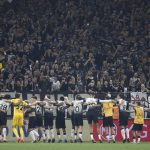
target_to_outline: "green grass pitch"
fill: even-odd
[[[0,143],[0,150],[150,150],[150,143],[133,144],[129,143],[131,144],[125,143],[127,144],[118,143],[112,144],[114,143],[107,144],[109,143],[101,143],[103,144],[97,143],[96,144],[90,143]]]

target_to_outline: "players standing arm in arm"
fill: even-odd
[[[13,115],[13,119],[12,128],[13,132],[17,138],[17,141],[20,142],[24,142],[24,133],[23,128],[22,128],[24,124],[23,119],[24,121],[24,108],[29,106],[28,105],[26,102],[25,102],[20,98],[20,94],[18,93],[16,93],[15,96],[15,98],[10,100],[6,100],[6,102],[11,103],[13,106],[14,110]],[[20,131],[20,137],[17,130],[17,129],[18,126]]]
[[[88,122],[90,135],[91,139],[93,143],[97,143],[96,142],[93,136],[93,124],[97,126],[96,127],[98,134],[100,144],[102,142],[101,135],[98,122],[98,116],[96,111],[95,110],[96,107],[99,106],[100,106],[98,102],[98,99],[96,98],[85,98],[83,105],[87,105],[87,110],[86,114]]]
[[[119,109],[119,127],[120,125],[121,132],[123,143],[127,142],[130,143],[130,138],[128,124],[129,120],[128,122],[130,114],[130,110],[128,110],[129,103],[125,100],[123,99],[124,97],[125,96],[121,94],[123,93],[119,93],[117,96],[117,105]]]
[[[143,128],[144,120],[144,111],[149,111],[149,109],[147,108],[142,107],[140,102],[138,102],[135,104],[130,103],[129,105],[133,107],[134,107],[135,116],[134,117],[134,122],[132,130],[133,142],[134,143],[140,143],[141,139],[141,132]],[[136,138],[137,136],[138,140],[136,142]]]
[[[74,105],[73,107],[74,100],[72,101],[67,98],[69,97],[64,97],[64,101],[66,105],[66,108],[70,108],[68,111],[68,112],[70,115],[71,124],[72,124],[70,135],[70,141],[71,143],[76,142],[77,133],[76,135],[75,131],[75,121],[74,121],[75,119],[74,115],[75,117],[74,112]]]
[[[83,102],[84,102],[83,98],[79,95],[77,95],[75,100],[73,102],[72,100],[73,111],[72,115],[73,119],[73,121],[72,121],[74,125],[75,132],[74,133],[74,142],[77,142],[77,136],[78,138],[78,142],[82,142],[82,138],[83,126]]]
[[[134,108],[138,106],[137,105],[132,103],[129,103],[129,106],[134,107]],[[150,108],[143,107],[143,110],[149,112],[150,110]],[[127,112],[128,112],[132,113],[136,111],[134,110],[127,110]]]
[[[109,133],[109,129],[110,127],[111,131],[113,143],[115,143],[115,133],[114,129],[113,116],[113,108],[115,103],[116,105],[116,103],[113,99],[112,101],[111,94],[107,94],[105,98],[105,100],[101,100],[100,102],[102,103],[103,117],[103,126],[105,129],[106,134],[106,138],[108,142],[109,144],[110,142]]]
[[[40,137],[38,131],[36,130],[40,128],[37,128],[37,124],[38,126],[37,122],[36,109],[37,107],[35,106],[37,106],[35,102],[37,101],[37,97],[36,96],[32,96],[30,100],[27,100],[27,101],[30,106],[30,108],[28,108],[25,110],[28,115],[28,131],[30,138],[31,136],[31,142],[33,143],[37,143],[35,142],[40,141]],[[39,111],[41,110],[39,109],[38,109]]]
[[[55,135],[53,127],[54,118],[53,113],[55,107],[56,109],[56,106],[54,106],[57,102],[52,100],[49,98],[47,97],[49,96],[45,96],[43,103],[44,105],[43,104],[44,114],[44,125],[46,136],[49,144],[50,142],[54,143],[55,141]],[[51,133],[51,137],[50,135]]]
[[[61,96],[57,102],[56,107],[57,105],[56,114],[56,124],[55,122],[58,139],[58,142],[62,142],[60,131],[62,129],[64,140],[64,142],[67,142],[66,129],[65,119],[66,115],[66,109],[67,109],[69,105],[67,105],[65,101],[66,101],[64,96]]]

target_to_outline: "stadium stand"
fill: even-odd
[[[144,0],[114,0],[110,1],[106,0],[82,0],[78,1],[70,0],[65,0],[61,1],[57,0],[31,0],[25,0],[21,1],[13,0],[12,3],[5,1],[1,6],[1,15],[0,34],[0,91],[17,91],[26,92],[30,91],[59,92],[69,92],[73,93],[82,92],[87,92],[91,93],[100,92],[113,92],[136,91],[140,91],[149,93],[150,85],[150,70],[149,66],[150,60],[150,8],[150,1]]]

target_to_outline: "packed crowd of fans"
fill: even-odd
[[[150,82],[149,78],[150,74],[150,23],[150,1],[144,0],[90,0],[41,0],[39,1],[35,0],[15,1],[15,0],[10,3],[5,1],[1,8],[2,16],[0,48],[0,91],[25,91],[64,92],[68,91],[72,93],[83,92],[112,92],[135,91],[149,92],[150,86]]]

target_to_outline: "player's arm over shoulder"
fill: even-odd
[[[150,109],[150,108],[144,108],[144,111],[148,111],[149,113]]]
[[[17,100],[15,99],[8,99],[4,100],[6,103],[13,103]]]
[[[12,104],[13,103],[17,102],[17,99],[11,99],[9,100]]]
[[[24,101],[23,101],[22,105],[24,106],[22,107],[31,107],[29,104]]]

